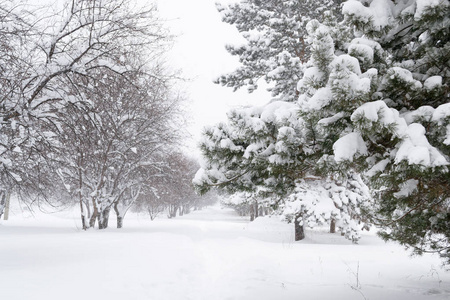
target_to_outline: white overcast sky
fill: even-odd
[[[175,40],[175,44],[170,54],[170,63],[173,67],[182,69],[184,76],[192,80],[186,83],[186,88],[190,100],[189,104],[192,118],[189,130],[196,141],[200,136],[200,132],[205,125],[212,125],[218,122],[226,120],[226,113],[230,108],[239,106],[266,104],[270,98],[267,92],[258,92],[249,95],[245,89],[233,93],[231,88],[223,87],[212,82],[215,78],[224,73],[232,71],[239,65],[236,57],[232,57],[225,49],[225,44],[237,44],[244,41],[233,26],[222,22],[220,15],[216,9],[215,2],[228,3],[237,1],[229,0],[157,0],[160,16],[167,20],[167,24],[173,33],[178,36]],[[191,146],[195,145],[195,140]]]

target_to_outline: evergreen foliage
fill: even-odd
[[[437,252],[448,259],[450,177],[448,171],[449,157],[448,144],[449,84],[448,80],[449,68],[448,52],[450,15],[448,1],[439,2],[441,11],[437,12],[437,3],[422,3],[394,4],[389,2],[373,1],[367,7],[357,1],[348,1],[343,6],[344,22],[337,27],[332,27],[313,21],[309,23],[312,40],[312,54],[303,78],[299,81],[301,115],[319,122],[310,128],[316,131],[323,156],[318,162],[324,164],[325,173],[335,172],[340,173],[355,170],[363,174],[371,189],[375,204],[370,212],[371,222],[382,227],[381,236],[385,239],[395,240],[421,254],[426,251]],[[341,26],[355,29],[342,45],[331,43],[332,32]],[[310,80],[314,73],[319,80]]]
[[[449,262],[450,210],[450,176],[448,169],[450,152],[448,136],[450,132],[449,120],[450,106],[449,80],[450,68],[450,8],[449,1],[413,1],[398,4],[390,3],[384,4],[386,18],[366,18],[370,11],[379,2],[373,1],[367,8],[357,1],[350,1],[344,4],[343,11],[346,19],[356,30],[356,36],[367,37],[370,44],[375,44],[384,53],[367,66],[374,68],[370,98],[377,101],[365,103],[354,111],[351,117],[352,131],[361,133],[367,150],[364,169],[369,180],[376,200],[373,221],[385,230],[380,235],[386,239],[399,241],[403,245],[413,248],[416,253],[437,252]]]
[[[308,21],[312,19],[322,20],[325,11],[339,6],[341,0],[321,0],[317,1],[307,0],[269,1],[247,0],[227,6],[218,4],[218,9],[222,15],[222,21],[235,26],[246,40],[244,45],[227,45],[226,48],[231,55],[238,56],[242,66],[230,74],[224,75],[217,79],[216,82],[228,87],[232,87],[236,90],[247,85],[248,92],[252,92],[258,88],[258,80],[262,79],[271,84],[269,89],[273,97],[278,97],[282,100],[293,101],[297,98],[296,84],[302,73],[302,63],[308,59],[310,50],[305,40],[306,34],[305,28]]]
[[[201,144],[205,162],[195,181],[200,188],[207,189],[212,186],[219,186],[230,192],[248,190],[253,192],[260,191],[279,196],[278,207],[288,219],[298,221],[299,217],[310,225],[316,220],[328,223],[338,217],[344,223],[358,223],[367,218],[382,229],[381,236],[387,240],[394,240],[413,249],[415,253],[437,252],[449,263],[450,207],[450,176],[448,170],[450,159],[450,81],[450,6],[448,0],[393,2],[380,0],[364,1],[349,0],[342,5],[343,22],[326,11],[321,20],[310,20],[301,36],[293,39],[293,44],[301,45],[306,41],[309,56],[303,57],[291,70],[295,76],[281,77],[276,84],[284,93],[273,93],[283,97],[260,108],[246,108],[230,113],[228,123],[208,129]],[[252,74],[250,64],[260,68],[258,77],[269,76],[273,69],[263,67],[265,61],[273,61],[277,56],[272,53],[286,49],[274,44],[255,43],[252,48],[255,53],[268,53],[270,59],[261,60],[259,55],[245,55],[242,68],[227,77],[222,77],[222,83],[238,88],[249,82],[253,90],[255,84],[236,74]],[[261,2],[243,1],[228,10],[225,21],[236,25],[240,31],[259,30],[254,25],[261,17],[250,9]],[[282,118],[267,118],[268,113],[286,105],[282,115],[289,116],[283,124]],[[248,8],[247,16],[252,16],[251,22],[236,11],[239,6]],[[296,98],[290,92],[291,80],[298,78]],[[341,230],[354,240],[355,235],[342,226]],[[264,23],[269,24],[272,19],[270,13]],[[323,211],[324,203],[333,204]],[[283,4],[278,4],[279,8],[283,12]],[[324,202],[327,197],[333,202]]]

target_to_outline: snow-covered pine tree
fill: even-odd
[[[312,56],[298,90],[302,95],[299,103],[292,103],[292,99],[284,96],[264,106],[235,110],[229,113],[229,124],[220,124],[206,130],[201,146],[205,161],[195,180],[196,184],[200,191],[216,186],[231,194],[245,192],[250,193],[257,198],[270,196],[276,198],[277,212],[285,215],[286,220],[295,222],[296,240],[304,238],[303,225],[312,227],[318,224],[329,223],[332,232],[337,223],[341,231],[345,232],[347,237],[355,241],[359,238],[359,230],[365,225],[350,221],[359,219],[361,205],[369,199],[366,187],[354,172],[339,176],[337,168],[328,168],[328,172],[321,172],[319,161],[324,157],[324,152],[332,154],[332,143],[337,140],[338,135],[324,139],[325,133],[320,136],[316,123],[321,117],[312,110],[302,113],[299,109],[305,109],[305,101],[313,96],[320,88],[325,86],[332,70],[329,65],[334,60],[335,43],[339,46],[350,40],[348,30],[343,27],[338,30],[327,29],[338,25],[335,17],[327,12],[321,15],[322,19],[327,21],[329,26],[322,26],[317,22],[304,29],[305,35],[291,41],[294,47],[304,47],[306,40]],[[261,58],[247,56],[247,60],[257,67],[268,60],[259,61]],[[304,66],[300,64],[288,71],[302,76]],[[280,78],[280,85],[290,86],[292,78]],[[255,18],[247,19],[242,15],[239,22],[250,28],[245,22],[252,23]],[[273,43],[279,48],[266,53],[267,57],[283,49],[283,45]],[[278,5],[286,4],[272,3],[270,7],[275,12]],[[322,89],[322,99],[332,89]],[[301,14],[301,6],[289,6]],[[333,76],[346,76],[338,72],[346,72],[339,69]],[[357,63],[357,59],[347,57],[351,64]],[[254,46],[255,50],[266,46],[262,44]],[[246,7],[252,4],[241,2]],[[340,86],[336,81],[336,91]],[[228,85],[238,84],[230,81]],[[263,72],[272,72],[268,68]],[[306,35],[307,28],[310,36]]]
[[[330,224],[330,232],[333,233],[338,229],[346,238],[356,243],[361,237],[361,230],[369,228],[369,224],[367,224],[362,216],[362,210],[368,210],[370,203],[370,192],[368,188],[357,173],[353,172],[340,180],[310,176],[304,177],[297,180],[294,191],[292,191],[288,197],[288,201],[283,201],[281,211],[285,219],[289,222],[294,222],[296,230],[296,234],[304,234],[301,227],[306,226],[310,228],[326,224]]]
[[[254,201],[269,200],[277,214],[282,214],[287,221],[294,223],[296,240],[304,239],[304,226],[313,227],[317,225],[330,224],[332,228],[337,226],[346,237],[356,242],[360,236],[359,232],[364,225],[359,223],[360,207],[369,197],[367,189],[357,174],[352,174],[337,181],[327,174],[319,177],[313,175],[319,172],[316,167],[317,155],[306,135],[306,123],[299,115],[297,103],[275,101],[264,106],[232,110],[228,115],[228,123],[219,124],[206,130],[200,145],[204,161],[193,182],[201,193],[215,187],[219,188],[229,194],[250,197]]]
[[[373,1],[368,8],[356,1],[346,3],[343,11],[348,21],[365,37],[371,42],[378,43],[384,53],[385,60],[376,67],[378,72],[376,88],[371,95],[373,102],[364,104],[352,114],[351,120],[364,140],[367,151],[367,175],[371,178],[377,201],[375,222],[379,223],[385,230],[382,234],[383,238],[397,241],[411,248],[418,254],[425,252],[437,252],[450,263],[450,174],[448,169],[450,162],[450,5],[448,0],[430,1],[417,1],[397,3]],[[379,7],[372,10],[379,15],[372,15],[371,7]]]
[[[413,248],[416,253],[437,252],[449,260],[450,210],[450,176],[448,170],[450,150],[450,100],[449,96],[450,52],[450,16],[449,1],[412,1],[396,3],[382,0],[366,1],[362,2],[351,0],[343,4],[344,22],[335,27],[313,21],[308,24],[312,45],[312,55],[299,86],[301,114],[312,125],[308,127],[308,135],[315,137],[317,151],[322,157],[317,161],[325,174],[344,174],[349,170],[356,170],[367,178],[374,196],[375,204],[371,213],[372,220],[383,228],[382,237]]]
[[[205,130],[200,146],[204,160],[201,168],[194,181],[200,192],[204,192],[215,186],[219,187],[228,193],[247,192],[264,194],[266,188],[273,193],[282,195],[294,185],[295,175],[299,170],[294,171],[300,164],[296,160],[295,155],[301,145],[301,128],[297,116],[297,104],[277,101],[262,107],[252,107],[232,110],[228,114],[228,123],[221,123]],[[285,177],[291,172],[292,177]]]
[[[308,21],[312,19],[322,20],[323,12],[332,9],[337,9],[342,1],[338,0],[300,0],[278,1],[245,0],[226,6],[218,4],[217,6],[222,15],[222,21],[235,26],[247,42],[242,45],[228,45],[227,49],[229,53],[238,57],[242,66],[233,72],[222,76],[215,81],[227,87],[232,87],[236,90],[247,85],[249,93],[258,88],[258,80],[262,78],[270,85],[269,90],[273,97],[288,101],[296,101],[296,85],[302,72],[302,63],[308,59],[310,50],[304,39],[307,35],[305,28]]]
[[[218,188],[226,193],[242,198],[251,198],[251,202],[272,199],[274,203],[285,199],[294,188],[297,176],[305,171],[304,165],[299,161],[302,144],[302,126],[297,116],[298,106],[294,103],[279,101],[275,101],[264,106],[235,109],[228,113],[228,123],[222,123],[205,130],[200,146],[203,157],[201,168],[194,179],[194,183],[199,191],[203,193],[214,187]]]

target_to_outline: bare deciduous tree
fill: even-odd
[[[170,121],[166,118],[174,109],[175,97],[170,97],[167,75],[159,68],[158,58],[164,50],[168,35],[155,15],[155,8],[132,7],[129,0],[70,0],[57,10],[34,8],[30,10],[14,1],[0,1],[0,191],[7,194],[12,188],[45,198],[53,196],[52,189],[62,189],[54,183],[60,179],[69,195],[77,194],[82,210],[83,229],[92,226],[96,219],[103,228],[112,205],[120,211],[121,204],[135,197],[135,193],[140,190],[136,174],[148,156],[164,144]],[[147,128],[151,128],[152,134],[145,138]],[[0,203],[0,212],[5,207]]]
[[[109,211],[113,208],[116,214],[119,228],[122,227],[125,214],[138,197],[143,187],[147,183],[148,173],[159,169],[161,153],[169,151],[179,138],[179,133],[173,124],[178,123],[180,97],[171,95],[169,82],[171,78],[155,71],[152,76],[136,72],[131,82],[106,71],[102,80],[96,82],[96,87],[86,89],[84,93],[91,101],[91,105],[82,111],[74,106],[65,110],[64,137],[64,147],[70,149],[71,155],[61,156],[65,161],[60,171],[65,183],[74,187],[79,200],[84,227],[93,227],[96,221],[100,229],[108,227]]]

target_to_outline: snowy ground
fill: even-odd
[[[336,234],[332,235],[322,231],[308,231],[306,241],[292,242],[293,237],[292,226],[280,222],[275,218],[260,218],[252,223],[235,215],[233,211],[216,206],[174,219],[160,218],[152,222],[143,216],[129,215],[125,220],[125,228],[119,230],[112,228],[104,231],[92,230],[85,232],[78,229],[79,223],[77,213],[45,215],[24,219],[21,214],[16,214],[8,221],[0,221],[0,299],[78,299],[125,300],[140,299],[260,299],[372,299],[393,300],[450,299],[450,273],[440,268],[440,261],[434,256],[412,258],[400,247],[394,244],[386,244],[371,234],[365,235],[359,245],[353,245]]]

